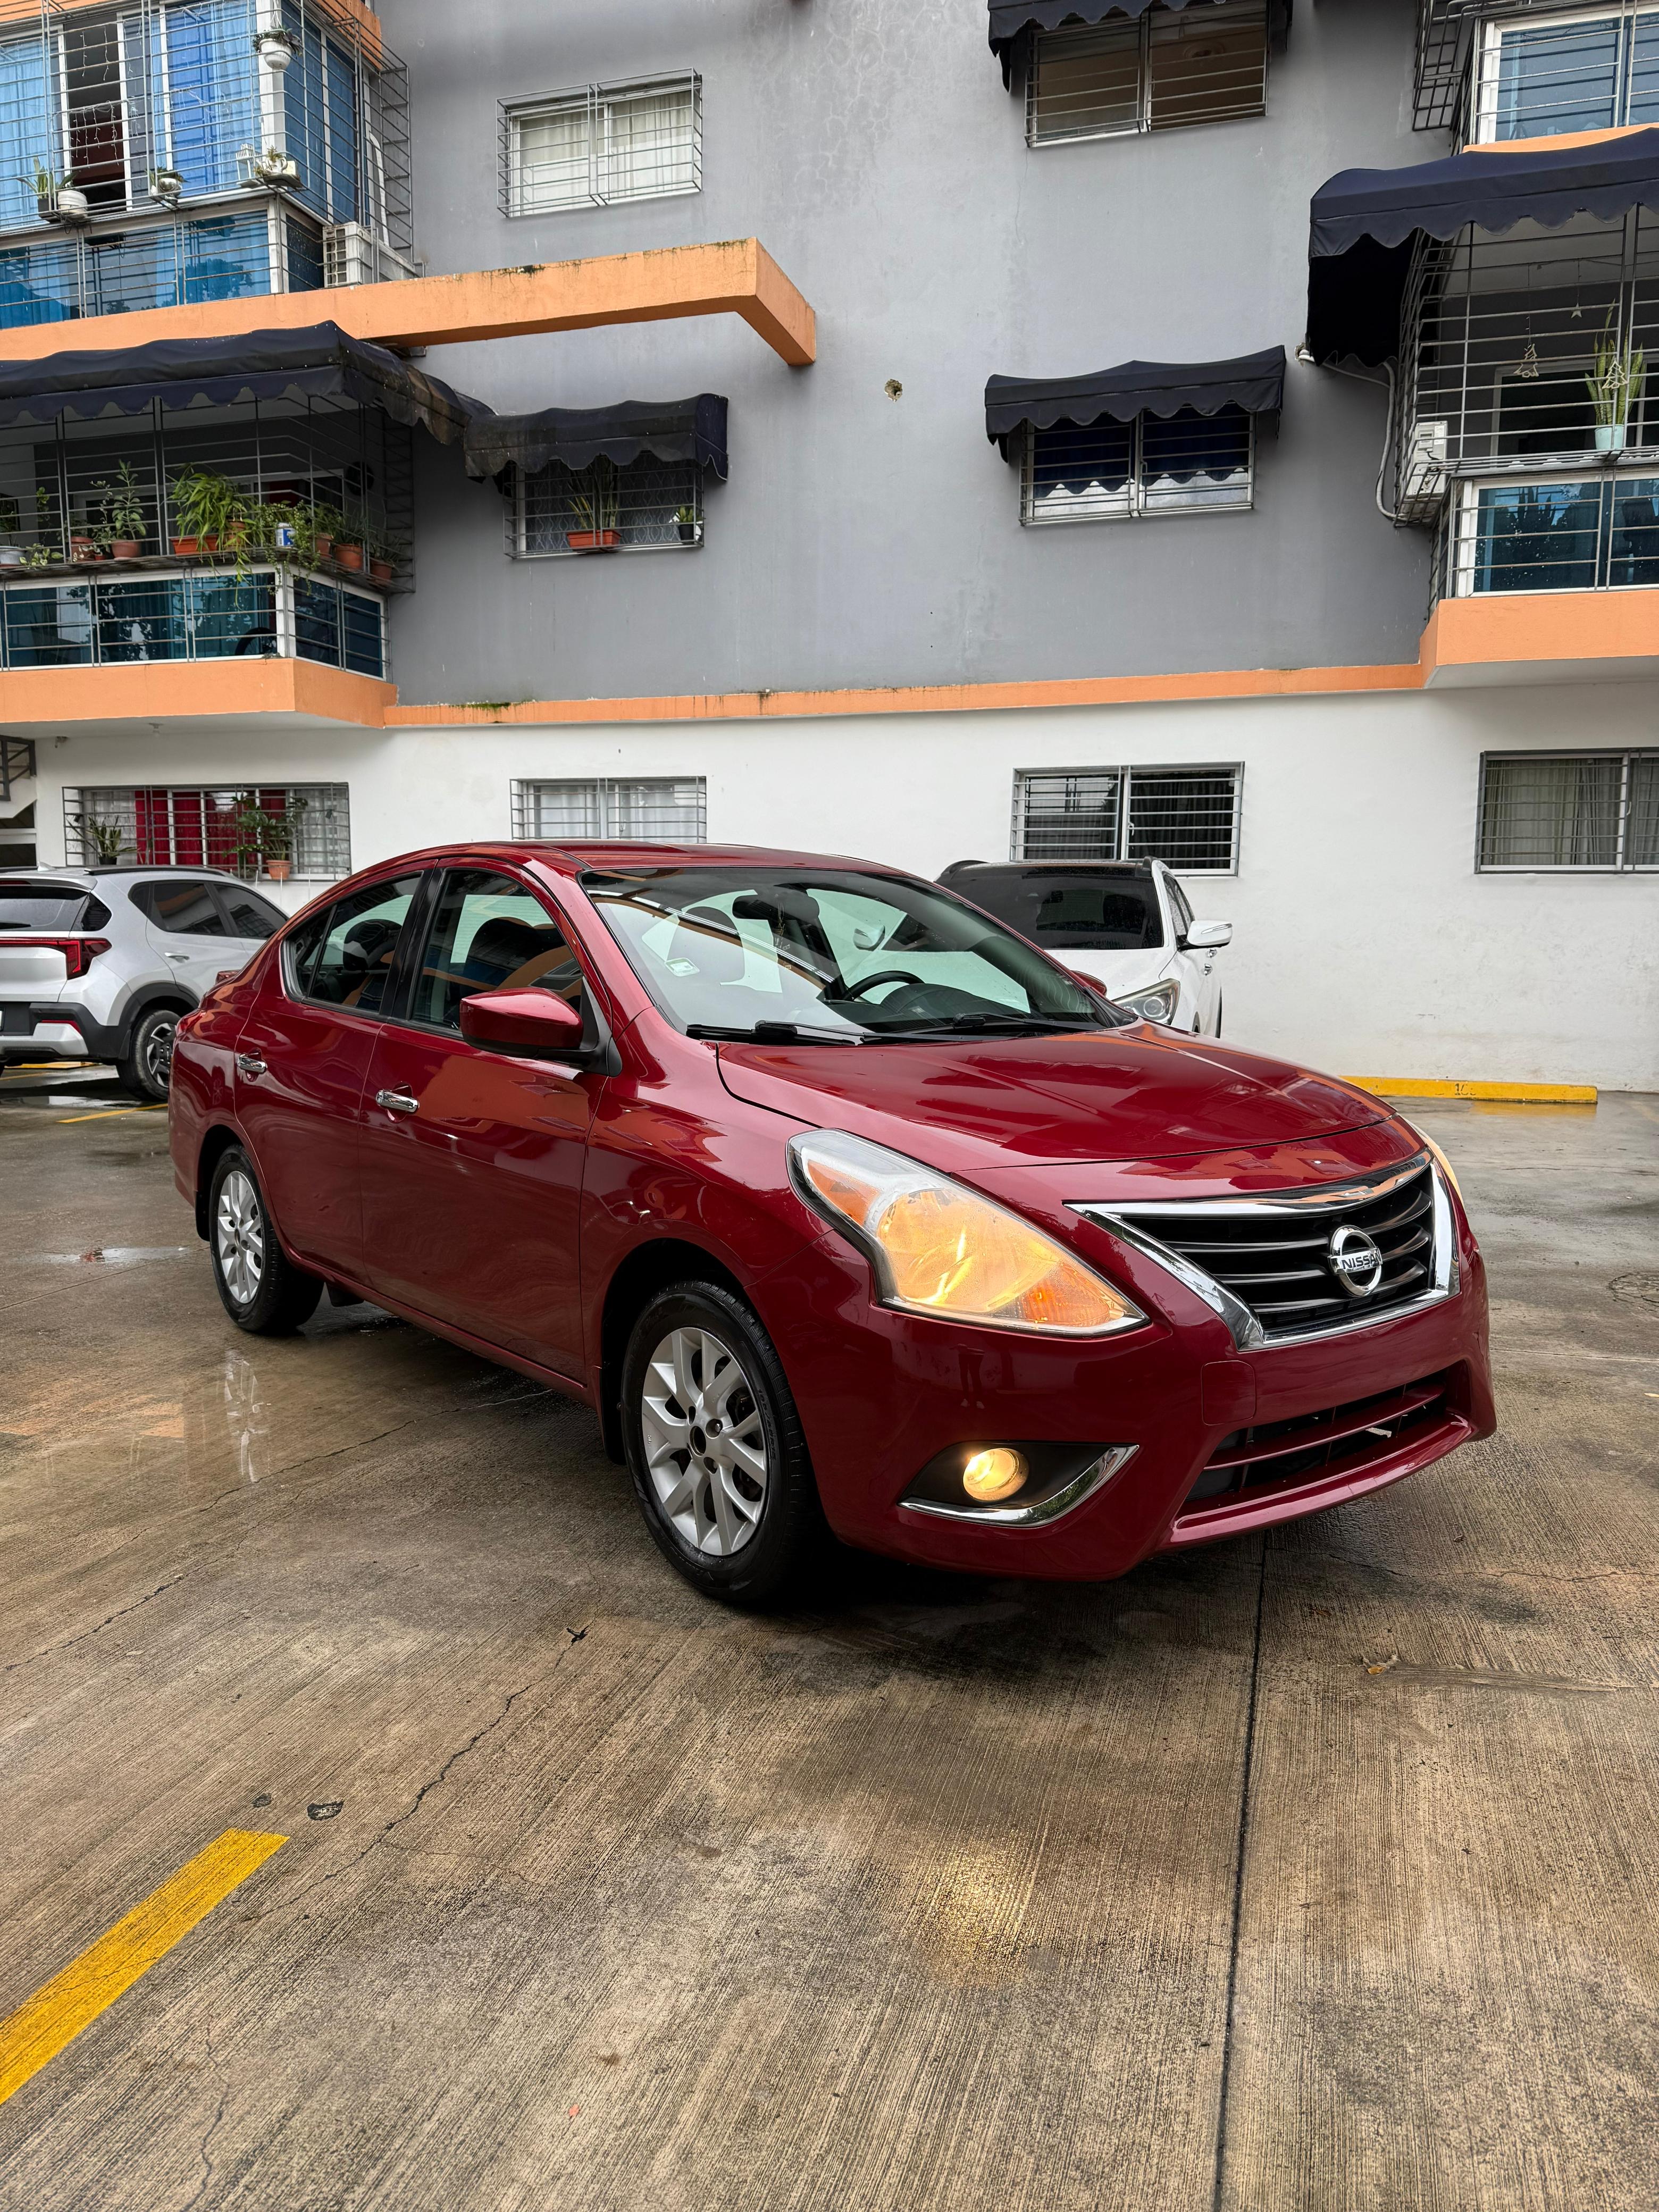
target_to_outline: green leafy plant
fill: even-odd
[[[29,561],[29,565],[39,567],[62,557],[63,537],[57,516],[57,500],[53,489],[44,483],[37,483],[35,493],[37,536],[41,543],[31,552],[41,552],[46,548],[43,559]]]
[[[171,503],[179,537],[203,541],[212,537],[222,544],[246,529],[249,504],[240,487],[219,472],[194,469],[184,471],[171,486]]]
[[[13,538],[21,533],[21,516],[19,506],[15,498],[0,494],[0,537]]]
[[[38,202],[54,201],[59,190],[70,184],[73,174],[73,170],[64,172],[61,176],[46,162],[36,156],[33,174],[15,179],[34,193]]]
[[[101,495],[98,504],[95,527],[100,543],[143,544],[148,531],[148,520],[143,483],[129,460],[122,460],[114,482],[100,479],[92,488]]]
[[[237,859],[252,864],[290,863],[307,801],[301,795],[291,796],[283,810],[267,809],[260,803],[258,793],[249,789],[236,795],[233,813],[233,840]]]
[[[1645,380],[1645,354],[1644,349],[1622,348],[1616,325],[1616,311],[1610,311],[1595,351],[1593,370],[1584,380],[1592,402],[1596,424],[1602,428],[1613,428],[1626,423],[1641,399]]]
[[[41,570],[58,564],[59,553],[49,544],[37,543],[25,549],[21,564],[23,568],[33,570]]]
[[[124,834],[119,824],[85,814],[78,814],[70,818],[83,850],[90,847],[99,862],[104,865],[113,865],[119,861]]]
[[[597,534],[617,530],[619,519],[619,491],[616,465],[606,455],[599,455],[586,468],[574,474],[570,503],[580,532]]]

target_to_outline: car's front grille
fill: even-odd
[[[1435,1274],[1435,1198],[1431,1170],[1426,1162],[1403,1179],[1389,1178],[1375,1195],[1346,1185],[1345,1196],[1326,1203],[1315,1194],[1290,1194],[1282,1200],[1199,1202],[1164,1212],[1135,1206],[1133,1226],[1191,1263],[1235,1297],[1254,1315],[1267,1340],[1377,1316],[1425,1293]],[[1382,1256],[1375,1286],[1359,1296],[1346,1286],[1335,1264],[1337,1233],[1346,1227],[1363,1233]],[[1364,1242],[1349,1237],[1343,1244],[1364,1258]]]
[[[1234,1432],[1221,1442],[1195,1481],[1187,1500],[1191,1505],[1248,1492],[1309,1483],[1334,1472],[1361,1473],[1369,1463],[1397,1450],[1415,1431],[1434,1426],[1448,1417],[1449,1376],[1443,1373],[1346,1405]]]

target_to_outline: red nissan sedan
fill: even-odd
[[[982,1573],[1094,1580],[1118,1576],[1150,1554],[1289,1520],[1379,1489],[1493,1429],[1483,1267],[1449,1169],[1436,1147],[1378,1100],[1333,1079],[1133,1019],[959,896],[896,871],[848,860],[738,848],[510,843],[422,852],[364,872],[304,911],[179,1025],[170,1095],[172,1154],[232,1321],[253,1333],[295,1329],[319,1300],[367,1299],[592,1405],[661,1551],[700,1589],[736,1602],[766,1603],[795,1578],[823,1535],[907,1559]]]

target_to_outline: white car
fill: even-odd
[[[972,860],[955,863],[939,878],[939,883],[1017,931],[1075,973],[1099,983],[1112,1000],[1146,1019],[1192,1035],[1220,1036],[1223,996],[1215,957],[1232,938],[1230,922],[1196,920],[1178,881],[1162,861],[1033,861],[999,863]]]

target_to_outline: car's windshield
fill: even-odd
[[[1151,878],[1093,872],[1073,866],[1030,866],[972,870],[952,878],[952,888],[1045,949],[1131,950],[1158,947],[1164,941],[1164,927],[1156,886]]]
[[[794,1033],[807,1041],[851,1042],[874,1037],[1059,1031],[1113,1026],[1117,1018],[1099,999],[1007,931],[933,886],[910,879],[848,870],[713,866],[586,874],[581,883],[657,1005],[683,1030],[732,1035]]]

